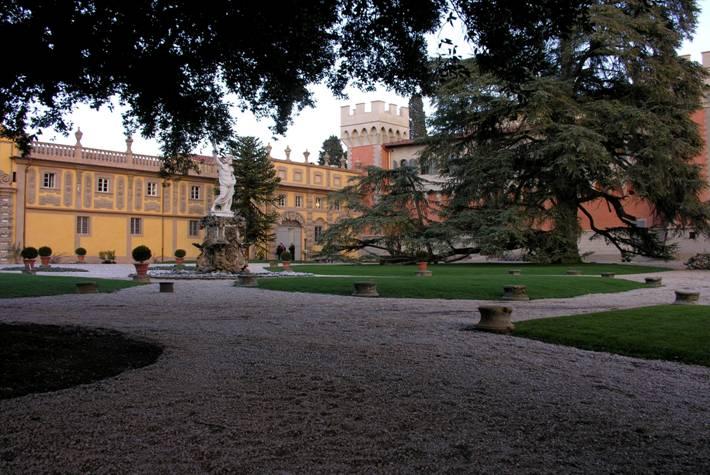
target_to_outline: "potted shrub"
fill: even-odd
[[[38,250],[33,247],[26,247],[22,249],[21,254],[25,267],[25,271],[29,272],[33,272],[34,268],[35,261],[38,255]]]
[[[281,258],[283,265],[283,270],[287,271],[291,270],[290,267],[290,262],[292,258],[291,253],[287,250],[283,252],[282,251]]]
[[[429,254],[425,251],[421,251],[421,250],[416,252],[415,257],[416,255],[418,270],[419,272],[423,272],[427,271],[427,264],[428,266],[427,260],[429,256]]]
[[[50,259],[52,255],[52,250],[49,246],[43,246],[38,249],[38,253],[41,261],[41,266],[44,267],[49,267],[50,265]]]
[[[152,257],[152,252],[146,245],[140,245],[132,250],[132,256],[135,261],[134,265],[136,270],[136,275],[135,280],[147,281],[150,279],[147,275],[149,264],[147,261]]]
[[[79,263],[84,263],[85,259],[85,256],[87,252],[85,248],[81,247],[78,247],[75,251],[76,256]]]
[[[178,265],[180,265],[184,264],[184,258],[186,254],[186,251],[182,249],[177,249],[174,253],[175,258],[177,266]]]

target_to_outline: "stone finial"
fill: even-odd
[[[309,161],[310,152],[306,149],[303,153],[304,157],[306,163],[310,162]]]
[[[285,152],[286,160],[289,160],[290,162],[290,156],[291,150],[288,144],[284,151]]]
[[[265,148],[267,153],[267,157],[270,158],[271,158],[271,155],[272,147],[270,143],[269,142]]]
[[[126,152],[129,154],[133,153],[132,152],[132,147],[133,141],[132,136],[128,135],[126,139]]]
[[[76,141],[76,146],[81,146],[81,140],[83,136],[83,134],[80,129],[80,127],[78,127],[77,130],[74,135],[75,135]]]

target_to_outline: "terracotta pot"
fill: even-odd
[[[290,265],[290,261],[283,261],[282,260],[283,270],[288,271],[290,271],[291,270]]]
[[[427,270],[428,263],[425,261],[420,261],[417,263],[418,269],[418,271],[422,272]]]
[[[184,257],[176,257],[175,259],[176,265],[180,265],[184,264]]]
[[[145,262],[140,262],[142,263],[134,263],[134,264],[136,271],[136,280],[146,280],[148,279],[147,272],[149,267],[149,263]]]
[[[25,266],[25,270],[33,270],[34,268],[35,263],[35,259],[23,259],[23,262]]]
[[[85,255],[77,255],[77,259],[79,263],[84,263],[85,261]]]

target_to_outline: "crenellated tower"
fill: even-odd
[[[341,106],[341,139],[348,149],[348,168],[355,169],[361,169],[370,166],[389,168],[389,164],[382,162],[385,155],[383,145],[409,139],[409,109],[405,107],[399,107],[395,104],[389,104],[387,109],[385,101],[372,101],[368,112],[365,103],[357,103],[354,110],[349,106]]]

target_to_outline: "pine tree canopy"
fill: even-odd
[[[284,1],[275,6],[258,2],[167,0],[99,1],[83,0],[40,2],[29,0],[0,0],[0,36],[7,73],[0,76],[0,135],[16,140],[26,154],[33,135],[50,126],[66,133],[71,125],[64,119],[79,102],[98,107],[114,100],[128,108],[123,120],[128,131],[162,141],[166,172],[183,171],[190,161],[183,158],[205,139],[221,144],[234,134],[230,109],[234,106],[274,120],[274,132],[283,133],[293,113],[314,103],[308,85],[324,82],[338,95],[349,85],[371,89],[378,81],[403,94],[429,90],[433,79],[441,72],[428,67],[425,37],[456,11],[471,28],[490,65],[510,64],[510,51],[520,44],[539,41],[548,32],[555,32],[577,14],[584,4],[571,0],[518,1],[426,0],[421,1],[327,0],[316,2]],[[518,52],[515,63],[523,66],[534,59]],[[500,42],[506,31],[515,31],[511,41]]]
[[[654,218],[653,227],[675,230],[690,227],[708,233],[709,208],[699,197],[706,188],[706,178],[693,160],[702,150],[702,140],[690,114],[701,108],[706,73],[702,67],[677,56],[676,50],[694,28],[697,9],[693,1],[629,1],[624,2],[596,1],[569,26],[565,34],[546,35],[542,42],[528,44],[530,61],[523,72],[511,73],[512,66],[492,67],[484,57],[466,62],[466,74],[442,83],[435,97],[434,136],[424,157],[447,169],[451,178],[446,189],[452,198],[446,211],[449,224],[461,234],[474,237],[488,253],[500,252],[514,242],[528,250],[532,257],[545,261],[567,262],[579,260],[580,218],[587,221],[592,230],[618,249],[623,257],[634,255],[669,257],[674,250],[653,230],[641,225],[635,212],[647,203]],[[595,221],[598,210],[608,210],[617,223],[610,225]]]
[[[318,163],[321,165],[329,165],[340,166],[342,162],[346,159],[346,153],[343,148],[340,140],[336,135],[332,135],[323,141],[322,147],[319,153]]]
[[[274,210],[275,200],[275,192],[280,181],[266,149],[257,138],[244,136],[232,139],[227,142],[224,151],[234,157],[233,165],[236,182],[232,209],[244,219],[244,228],[240,230],[245,248],[254,245],[263,250],[267,250],[268,242],[273,239],[272,228],[277,221],[279,214]]]

